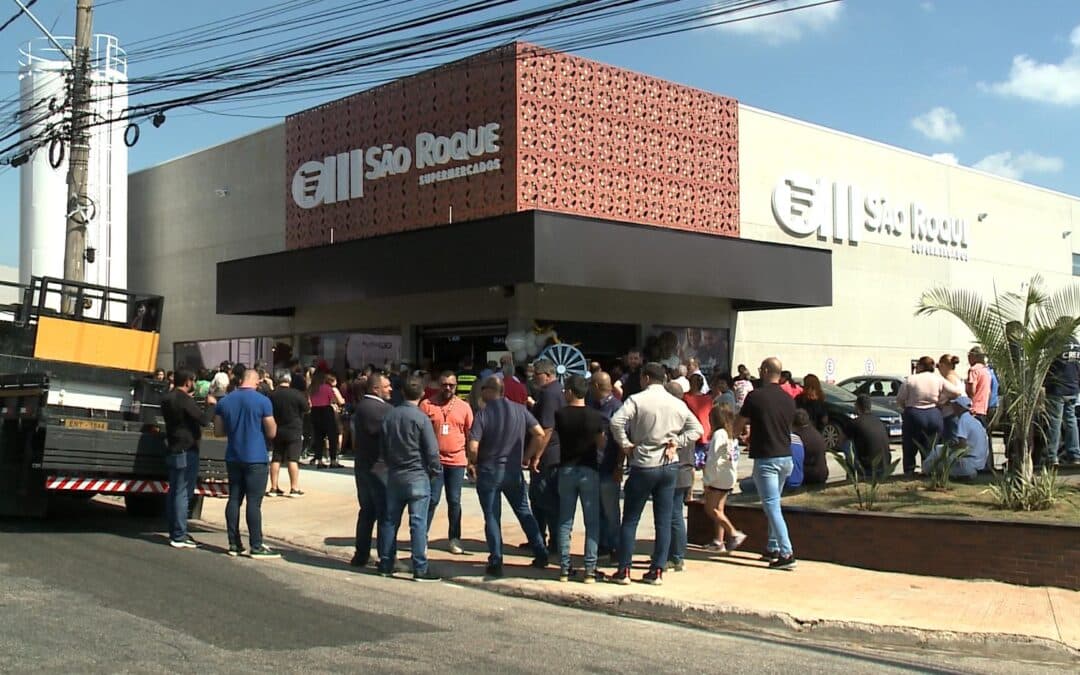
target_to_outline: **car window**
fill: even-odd
[[[892,397],[896,397],[899,392],[900,384],[902,383],[896,380],[892,380],[890,383],[890,390],[888,396]]]
[[[886,395],[884,389],[885,383],[879,380],[872,382],[869,391],[869,395],[873,397],[883,397]]]
[[[840,384],[837,386],[851,393],[856,392],[860,385],[860,382],[856,380],[852,380]]]
[[[850,403],[855,401],[856,396],[850,392],[843,389],[833,384],[823,383],[822,387],[827,399],[837,401]]]

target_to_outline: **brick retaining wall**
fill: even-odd
[[[876,570],[965,579],[990,579],[1023,585],[1060,587],[1080,591],[1080,526],[996,521],[930,516],[816,511],[794,507],[783,509],[796,557]],[[748,551],[764,550],[767,534],[766,520],[760,506],[728,504],[728,514],[738,527],[749,534]],[[701,504],[695,503],[688,508],[688,535],[691,543],[706,544],[711,538],[711,525]]]

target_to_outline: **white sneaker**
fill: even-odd
[[[714,541],[705,547],[705,550],[712,553],[727,553],[727,548],[723,542],[714,540]]]
[[[449,545],[449,553],[456,555],[461,555],[465,553],[465,552],[461,544],[460,540],[456,539],[451,539]]]
[[[730,537],[726,542],[726,547],[728,552],[732,552],[741,546],[747,538],[746,534],[740,531]]]

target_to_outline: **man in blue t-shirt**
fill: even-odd
[[[239,512],[242,501],[247,498],[246,517],[251,545],[250,554],[251,558],[274,558],[281,557],[262,542],[261,504],[268,480],[268,454],[267,443],[277,435],[271,400],[256,390],[259,383],[259,375],[255,369],[246,369],[240,374],[240,386],[218,402],[215,413],[215,429],[218,436],[227,436],[226,461],[229,485],[229,495],[226,510],[226,519],[230,556],[238,556],[244,551],[239,531]]]

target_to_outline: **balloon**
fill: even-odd
[[[506,350],[513,352],[517,352],[526,349],[526,336],[520,332],[512,332],[507,335],[505,342]]]
[[[518,349],[513,352],[513,357],[516,364],[521,364],[525,363],[529,356],[525,349]]]
[[[530,333],[527,340],[526,349],[529,356],[533,356],[537,354],[543,346],[544,342],[540,335],[534,333]]]

